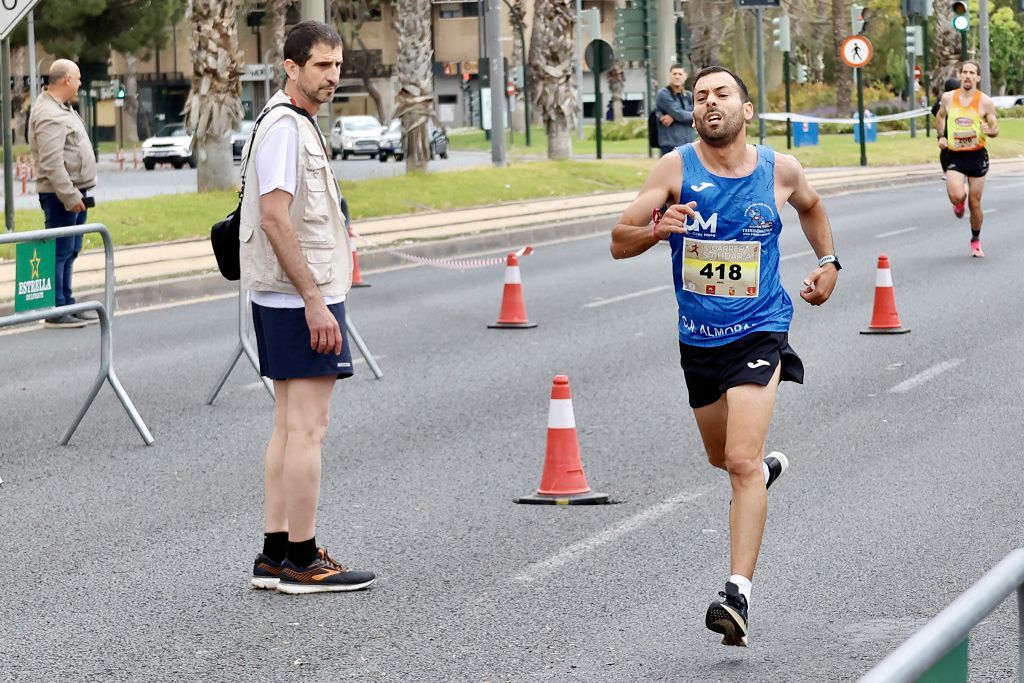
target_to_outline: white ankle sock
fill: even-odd
[[[752,585],[751,580],[741,575],[730,575],[729,582],[736,584],[740,592],[746,598],[749,608]]]
[[[762,462],[764,476],[766,485],[770,477],[770,473],[768,465],[766,461]]]

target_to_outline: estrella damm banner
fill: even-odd
[[[16,249],[15,312],[55,306],[54,276],[55,272],[55,239],[17,243]]]

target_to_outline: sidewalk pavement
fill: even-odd
[[[634,191],[527,201],[446,212],[422,213],[360,221],[352,226],[363,239],[356,239],[361,270],[365,273],[410,265],[410,261],[393,253],[397,251],[422,258],[460,258],[610,231],[614,220],[636,195]],[[171,242],[115,248],[116,308],[129,308],[237,292],[237,285],[220,277],[207,237]],[[806,172],[811,183],[823,197],[890,186],[926,183],[941,184],[941,175],[937,163],[919,166],[811,169]],[[76,260],[74,282],[78,300],[102,299],[105,260],[103,249],[85,252]],[[0,316],[10,314],[15,286],[15,261],[0,259]],[[1024,171],[1024,158],[991,161],[994,175]]]

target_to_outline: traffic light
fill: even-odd
[[[796,82],[801,83],[806,83],[808,79],[808,67],[802,64],[798,64],[796,70]]]
[[[905,41],[906,51],[908,55],[919,56],[923,56],[923,30],[921,26],[916,26],[912,25],[905,28]]]
[[[859,35],[865,32],[868,15],[868,10],[862,5],[855,3],[851,5],[851,35]]]
[[[790,24],[790,18],[786,15],[772,19],[774,40],[773,45],[782,52],[791,52]]]
[[[953,14],[952,25],[954,29],[963,33],[967,31],[970,26],[970,22],[968,13],[969,9],[969,0],[953,0],[950,5],[950,9]]]
[[[116,93],[116,99],[122,100],[126,97],[126,92],[123,84],[119,84]]]

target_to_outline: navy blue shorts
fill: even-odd
[[[344,302],[327,306],[338,322],[342,335],[343,342],[341,354],[335,355],[333,350],[324,355],[316,352],[310,347],[310,331],[306,321],[304,308],[274,308],[252,303],[253,322],[256,336],[261,375],[273,380],[282,380],[335,375],[339,380],[353,375],[353,368],[349,342],[345,322]]]

